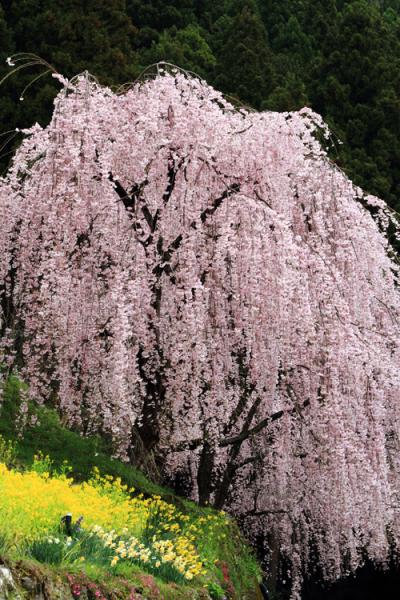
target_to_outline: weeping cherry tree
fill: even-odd
[[[366,557],[384,565],[400,541],[400,455],[399,451],[400,379],[398,267],[386,235],[393,218],[383,202],[357,189],[328,158],[322,141],[330,135],[320,117],[307,108],[293,113],[255,113],[236,108],[203,81],[175,72],[165,73],[116,93],[99,85],[87,74],[62,82],[51,123],[45,128],[35,125],[26,133],[7,176],[0,181],[0,246],[1,348],[10,369],[17,366],[29,383],[31,397],[38,403],[55,402],[64,421],[87,434],[99,432],[110,437],[117,455],[135,461],[139,446],[154,456],[167,479],[185,481],[187,495],[236,514],[249,532],[266,531],[291,565],[294,598],[299,591],[301,574],[311,572],[317,560],[323,577],[331,580],[357,568]]]

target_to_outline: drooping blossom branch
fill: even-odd
[[[330,135],[320,117],[308,109],[293,113],[253,113],[236,109],[204,82],[176,73],[159,76],[115,94],[85,74],[67,82],[57,98],[52,121],[44,130],[37,125],[27,132],[7,177],[0,181],[0,281],[2,350],[9,363],[22,365],[34,400],[44,402],[51,396],[66,421],[88,433],[98,431],[111,437],[117,453],[135,460],[132,448],[145,447],[172,480],[180,472],[188,482],[188,493],[201,502],[227,508],[246,519],[247,529],[272,531],[274,542],[292,561],[295,583],[318,555],[325,578],[340,577],[346,564],[355,569],[366,552],[373,561],[386,562],[391,544],[398,549],[400,533],[399,373],[399,271],[385,233],[392,216],[381,200],[366,195],[329,161],[315,134]]]

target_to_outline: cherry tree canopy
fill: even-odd
[[[324,577],[333,578],[358,566],[366,554],[382,564],[400,541],[400,455],[399,451],[400,379],[398,271],[385,232],[391,217],[383,202],[358,190],[329,159],[317,139],[329,135],[320,117],[307,108],[295,113],[255,113],[236,109],[206,83],[177,73],[161,75],[116,94],[84,75],[66,82],[55,102],[54,118],[45,130],[37,125],[28,130],[8,175],[0,183],[0,285],[3,353],[9,362],[21,365],[36,401],[55,401],[66,422],[88,433],[98,431],[110,435],[118,454],[133,458],[138,439],[157,458],[167,476],[183,478],[192,497],[234,511],[251,528],[271,532],[282,553],[290,557],[294,575],[309,569],[318,555]]]

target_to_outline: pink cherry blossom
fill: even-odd
[[[317,556],[326,579],[336,578],[362,564],[364,553],[379,564],[387,562],[390,543],[397,552],[400,536],[399,372],[399,271],[385,232],[394,219],[384,202],[363,193],[330,161],[315,134],[330,135],[320,116],[307,109],[292,113],[255,113],[234,109],[216,90],[195,79],[166,73],[117,95],[85,75],[69,81],[57,97],[50,126],[29,129],[7,176],[0,181],[0,270],[2,349],[9,363],[21,366],[36,402],[55,401],[65,421],[87,433],[101,432],[111,437],[117,454],[138,463],[140,446],[152,453],[167,478],[183,475],[192,498],[236,513],[248,532],[267,532],[268,542],[291,560],[295,598],[302,574],[310,570]]]

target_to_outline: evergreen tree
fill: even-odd
[[[205,78],[209,78],[216,60],[212,52],[199,27],[194,25],[190,25],[183,29],[178,30],[174,27],[163,32],[159,37],[158,42],[153,44],[149,50],[141,53],[141,59],[144,66],[161,61],[166,61],[177,65],[185,69],[192,71]]]
[[[400,192],[399,183],[400,145],[399,138],[400,134],[399,105],[400,82],[399,71],[400,47],[399,40],[390,25],[378,10],[366,2],[360,1],[345,5],[335,36],[327,37],[322,46],[323,58],[316,67],[313,76],[311,96],[314,108],[325,117],[345,144],[339,155],[339,163],[345,167],[356,183],[389,200],[396,206]]]
[[[137,31],[127,14],[124,0],[88,0],[83,4],[77,0],[43,0],[39,3],[35,0],[26,0],[22,2],[15,0],[10,3],[7,13],[8,20],[13,29],[17,51],[33,52],[45,59],[66,76],[72,76],[81,71],[88,70],[105,83],[123,82],[132,78],[137,72],[135,54],[133,50],[134,39]]]
[[[220,53],[217,57],[216,75],[214,82],[218,88],[249,103],[256,108],[261,108],[264,101],[273,88],[274,82],[273,63],[271,50],[269,46],[267,33],[254,2],[245,2],[233,19],[226,21],[226,29],[223,35]]]
[[[128,14],[135,24],[140,28],[150,28],[159,32],[165,29],[168,29],[174,26],[178,28],[184,28],[188,25],[193,23],[195,19],[194,14],[195,9],[193,0],[174,0],[166,2],[162,0],[126,0]]]

